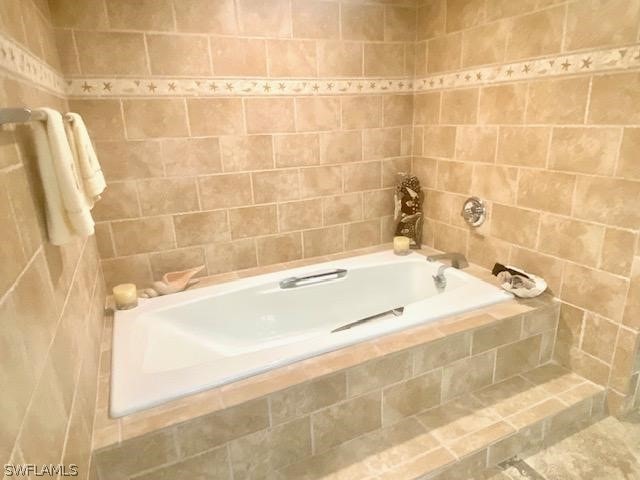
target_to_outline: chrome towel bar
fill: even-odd
[[[0,125],[11,123],[23,123],[33,121],[46,121],[46,115],[40,111],[24,107],[25,108],[0,108]],[[67,115],[63,115],[67,121],[71,121],[71,118]]]
[[[288,277],[279,282],[280,289],[287,289],[310,285],[316,284],[339,279],[345,277],[348,273],[346,269],[337,269],[329,271],[317,273],[300,277]]]

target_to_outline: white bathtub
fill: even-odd
[[[142,300],[136,309],[116,312],[113,343],[110,414],[114,417],[122,416],[193,393],[201,391],[368,339],[512,298],[509,294],[460,270],[447,269],[445,273],[448,283],[444,291],[438,293],[432,278],[441,264],[428,262],[417,252],[401,258],[388,251],[252,277],[148,300]],[[343,278],[333,275],[302,281],[304,285],[282,288],[280,282],[284,279],[328,272],[336,269],[347,270]],[[371,316],[376,318],[341,330],[336,329]],[[391,310],[405,307],[398,317]]]

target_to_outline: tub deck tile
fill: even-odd
[[[489,445],[494,443],[516,432],[516,429],[504,421],[499,421],[489,426],[485,427],[462,438],[448,445],[449,447],[459,459],[476,452],[483,450]]]
[[[590,382],[585,382],[558,395],[558,398],[567,405],[573,405],[578,403],[589,397],[597,395],[602,393],[602,389],[597,385]]]
[[[365,342],[331,352],[304,360],[295,364],[297,367],[306,372],[310,379],[323,375],[329,374],[355,366],[372,359],[380,357],[381,355],[376,346],[370,342]]]
[[[446,449],[441,447],[425,454],[419,456],[405,463],[395,467],[377,477],[381,480],[415,479],[421,477],[427,473],[438,470],[455,463],[456,459],[454,455]]]
[[[530,405],[536,404],[545,400],[550,395],[547,391],[527,380],[521,376],[517,375],[482,389],[473,393],[473,396],[479,400],[483,405],[491,405],[501,416],[506,417],[514,414]]]
[[[526,379],[537,385],[552,394],[556,394],[567,391],[571,388],[579,385],[586,380],[580,376],[556,364],[548,364],[539,368],[524,373],[522,376]]]
[[[289,366],[274,370],[226,385],[221,387],[220,392],[225,409],[226,408],[258,398],[303,382],[309,379],[309,373],[295,364]]]
[[[164,408],[153,409],[142,412],[145,415],[136,415],[124,417],[121,422],[121,426],[123,438],[131,438],[142,435],[146,432],[160,429],[169,422],[174,423],[184,422],[190,419],[204,415],[210,412],[212,408],[218,410],[223,408],[222,400],[218,389],[214,390],[195,394],[193,401],[188,401],[186,397],[181,401],[173,408],[168,409]]]
[[[525,428],[528,425],[541,421],[550,416],[560,412],[567,407],[566,405],[556,398],[550,398],[527,409],[506,418],[510,424],[519,429]]]
[[[425,426],[439,441],[444,443],[454,441],[466,435],[497,422],[502,418],[493,407],[486,407],[480,402],[472,396],[466,396],[443,405],[428,410],[417,417],[421,424]]]
[[[488,313],[477,314],[473,314],[455,317],[438,322],[438,327],[444,336],[451,335],[462,332],[476,329],[496,322],[496,318]]]
[[[391,354],[403,350],[419,345],[431,342],[443,337],[444,335],[437,326],[429,325],[425,325],[406,330],[395,334],[382,337],[375,339],[370,342],[376,347],[381,355]]]

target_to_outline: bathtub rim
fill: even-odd
[[[113,377],[110,404],[110,415],[120,417],[147,410],[179,398],[201,393],[211,389],[234,384],[240,381],[357,344],[367,344],[380,338],[456,315],[463,315],[485,307],[512,299],[513,295],[462,270],[452,269],[446,271],[451,284],[460,282],[459,286],[438,292],[428,275],[435,275],[441,262],[426,262],[424,257],[412,251],[410,255],[398,256],[388,249],[378,252],[269,273],[222,284],[141,301],[138,308],[116,312],[112,364]],[[154,314],[175,308],[172,318],[179,321],[182,308],[210,297],[218,297],[254,289],[279,292],[278,283],[285,277],[305,275],[341,267],[355,272],[401,265],[417,266],[426,270],[427,288],[433,292],[426,298],[407,303],[403,315],[389,320],[367,323],[357,328],[330,334],[304,335],[300,339],[273,346],[264,345],[252,351],[227,355],[206,349],[202,358],[192,365],[161,370],[145,369],[147,335],[153,334],[153,325],[157,320]],[[163,357],[173,357],[170,341]],[[349,279],[340,279],[336,282],[345,282]]]

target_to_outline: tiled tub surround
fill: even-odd
[[[640,263],[638,252],[638,218],[632,209],[638,198],[637,121],[640,0],[420,0],[409,2],[286,0],[203,0],[176,1],[62,0],[54,2],[53,14],[65,75],[72,80],[73,106],[87,116],[113,187],[102,207],[98,239],[108,284],[131,279],[143,285],[164,271],[206,262],[208,275],[340,251],[386,241],[392,232],[390,202],[393,174],[413,160],[413,169],[427,188],[427,243],[444,249],[461,250],[485,266],[496,259],[517,264],[544,276],[563,303],[557,358],[598,383],[611,386],[609,399],[613,410],[628,408],[639,383],[640,353],[638,338]],[[457,216],[461,199],[472,193],[489,199],[492,218],[482,229],[470,232]],[[415,94],[393,92],[410,84]],[[369,77],[376,82],[375,90],[367,90]],[[278,121],[264,121],[263,114],[273,115]]]
[[[105,294],[95,238],[82,239],[60,248],[47,244],[43,196],[30,128],[25,125],[0,127],[0,390],[0,464],[77,464],[80,478],[88,479],[101,335]],[[3,0],[0,4],[0,34],[10,35],[39,62],[46,62],[54,69],[59,66],[46,2],[26,0],[8,2]],[[48,105],[64,111],[66,102],[64,96],[51,93],[53,89],[11,76],[0,70],[0,106],[29,105]]]
[[[92,98],[79,99],[99,142],[111,144],[116,153],[112,158],[128,158],[125,164],[132,167],[134,171],[123,170],[124,179],[111,178],[119,200],[104,209],[117,217],[104,220],[97,233],[103,256],[110,257],[104,264],[110,283],[123,278],[122,269],[129,265],[137,272],[136,281],[143,283],[164,269],[181,268],[190,254],[194,264],[206,256],[209,273],[230,271],[221,277],[231,278],[256,272],[254,265],[269,263],[267,245],[286,241],[287,232],[261,235],[252,239],[233,239],[229,212],[237,206],[210,209],[199,218],[193,218],[194,224],[214,233],[194,240],[195,245],[179,245],[175,220],[181,213],[142,215],[143,198],[148,208],[152,202],[139,192],[139,185],[151,180],[166,180],[161,187],[148,186],[148,191],[165,193],[160,209],[178,208],[169,205],[182,197],[170,192],[181,192],[175,173],[186,173],[187,179],[205,175],[226,175],[222,136],[249,138],[263,134],[209,133],[170,134],[165,139],[165,131],[173,128],[174,124],[144,125],[129,139],[124,106],[127,100],[136,101],[135,106],[148,105],[150,113],[139,114],[144,118],[166,112],[183,111],[177,117],[167,114],[166,118],[181,119],[190,116],[188,101],[211,106],[213,101],[231,100],[224,105],[238,104],[239,95],[234,98],[192,98],[192,93],[163,98],[155,100],[152,86],[157,78],[186,78],[181,71],[198,63],[184,60],[192,58],[187,49],[165,59],[174,64],[168,72],[157,62],[152,63],[145,36],[161,42],[166,34],[185,35],[185,40],[206,43],[208,50],[216,38],[237,40],[236,45],[246,44],[245,53],[262,42],[265,52],[278,48],[301,50],[290,54],[298,68],[305,69],[305,45],[310,41],[316,44],[315,58],[318,78],[364,78],[365,74],[396,81],[400,76],[399,44],[402,44],[403,69],[408,72],[415,63],[414,78],[438,81],[438,73],[453,73],[462,68],[468,75],[481,73],[487,64],[499,66],[534,58],[560,55],[549,59],[562,63],[564,53],[584,52],[586,61],[593,49],[619,47],[630,52],[637,48],[639,0],[580,0],[574,1],[538,0],[511,2],[496,0],[429,0],[397,6],[360,2],[373,17],[341,16],[341,8],[353,11],[354,2],[325,2],[308,0],[280,1],[238,0],[239,9],[227,7],[234,2],[226,0],[211,3],[198,0],[181,0],[181,5],[191,7],[173,11],[171,0],[129,2],[121,0],[54,0],[48,3],[42,0],[0,0],[0,23],[2,31],[52,67],[48,83],[24,72],[11,72],[10,78],[27,78],[48,91],[57,92],[58,98],[52,98],[28,82],[3,79],[0,89],[3,104],[23,103],[27,105],[49,104],[63,106],[64,97],[59,80],[59,64],[67,76],[106,81],[116,77],[145,80],[146,96],[101,98],[95,89]],[[372,94],[382,106],[375,127],[368,125],[345,128],[345,97],[334,96],[340,109],[338,127],[327,130],[318,129],[308,132],[319,144],[319,153],[312,153],[313,167],[322,167],[322,142],[332,134],[334,138],[351,133],[356,140],[369,130],[369,142],[377,133],[400,128],[401,155],[389,154],[371,160],[382,167],[398,163],[386,172],[405,167],[408,157],[413,156],[413,169],[420,175],[428,173],[422,184],[428,185],[431,222],[427,226],[427,238],[444,248],[455,242],[456,249],[468,248],[473,260],[480,263],[502,258],[543,274],[551,283],[554,292],[562,297],[557,347],[559,359],[590,379],[610,386],[609,405],[614,409],[628,403],[637,381],[640,359],[637,353],[638,319],[640,315],[640,270],[637,217],[626,216],[624,208],[637,196],[638,172],[632,153],[637,149],[637,132],[639,123],[637,115],[638,78],[636,72],[608,74],[591,75],[511,83],[500,89],[498,85],[476,84],[470,90],[458,89],[435,90],[430,98],[437,98],[450,117],[442,117],[438,106],[437,121],[431,113],[424,95],[399,95],[403,121],[396,125],[386,124],[385,103],[392,95],[376,92]],[[69,410],[68,382],[55,383],[76,370],[58,367],[68,356],[47,356],[44,373],[36,385],[37,374],[24,390],[11,390],[21,397],[7,396],[4,400],[18,406],[17,419],[7,430],[9,440],[0,444],[10,446],[13,461],[31,461],[33,452],[54,460],[64,450],[68,459],[71,452],[78,451],[81,459],[87,457],[86,444],[77,438],[88,438],[91,428],[82,426],[84,415],[75,413],[78,407],[87,412],[91,410],[91,402],[75,401]],[[363,244],[363,235],[382,240],[390,233],[386,226],[377,234],[374,226],[376,218],[382,225],[389,220],[390,183],[384,187],[357,191],[355,197],[362,197],[362,216],[329,226],[317,220],[317,215],[307,218],[291,237],[291,244],[302,244],[302,256],[310,257],[314,245],[320,245],[323,252],[337,251]],[[32,291],[27,274],[42,262],[26,242],[33,217],[14,200],[20,197],[10,188],[11,212],[5,216],[6,228],[2,228],[20,242],[3,242],[3,264],[2,274],[10,291],[2,296],[2,310],[12,312],[17,305],[21,314],[23,303],[17,301],[20,291]],[[519,192],[521,185],[554,185],[548,192],[533,199],[540,201],[553,197],[561,203],[569,196],[558,179],[564,174],[575,179],[575,185],[583,187],[583,197],[595,199],[587,203],[586,218],[578,218],[575,208],[558,214],[550,202],[544,206],[527,204],[527,197],[516,194],[506,201],[502,189],[512,192],[514,170]],[[594,138],[607,143],[613,130],[619,133],[620,154],[609,155],[614,148],[596,148],[604,153],[593,157],[570,150],[566,156],[557,155],[553,163],[546,158],[556,132],[562,132],[562,127],[568,127],[567,145],[585,145],[584,141],[571,141],[576,128],[586,128],[588,135],[598,130]],[[491,223],[477,233],[470,233],[458,222],[456,202],[470,190],[485,192],[491,203]],[[131,223],[150,234],[156,230],[167,242],[160,247],[147,245],[144,252],[119,257],[117,248],[126,248],[127,234],[118,245],[114,245],[111,226],[116,223],[127,225],[128,217],[156,221]],[[78,247],[55,252],[43,245],[39,250],[47,260],[55,298],[66,297],[77,262]],[[11,177],[25,170],[15,158],[32,159],[32,147],[24,129],[7,132],[1,159],[10,158],[8,169],[3,163],[0,173]],[[346,192],[340,192],[297,200],[275,201],[280,229],[282,205],[295,201],[310,208],[314,204],[323,211],[331,212],[331,199],[337,195],[334,213],[342,203],[337,202]],[[495,162],[468,162],[475,148],[482,151],[480,127],[486,127],[487,139],[496,134]],[[535,244],[525,232],[531,232],[529,220],[539,227],[541,233],[548,231],[569,232],[557,236],[561,252],[543,248],[542,235],[535,234]],[[277,166],[278,139],[303,142],[301,137],[307,131],[264,133],[271,136],[273,160]],[[116,437],[134,429],[133,425],[106,425],[97,420],[97,441],[115,432]],[[90,398],[91,379],[91,361],[82,363],[78,392],[83,392]],[[279,77],[271,69],[274,62],[264,57],[267,73],[224,74],[276,81],[294,73]],[[413,8],[417,8],[416,39],[392,33],[391,24],[402,25],[397,33],[411,24]],[[592,244],[582,242],[580,249],[562,240],[568,237],[597,237],[596,229],[603,237],[595,250]],[[305,38],[297,38],[306,15],[299,9],[306,5],[325,21],[308,21],[302,28]],[[243,5],[258,8],[270,4],[279,6],[251,19]],[[42,416],[42,412],[60,404],[50,399],[65,398],[61,416]],[[495,187],[482,187],[483,182],[469,183],[468,171],[475,169],[475,173],[486,170],[481,178]],[[201,8],[214,4],[223,7],[223,15],[201,15]],[[295,111],[287,117],[295,123],[300,115],[297,111],[298,98],[282,97]],[[608,308],[626,300],[623,314],[603,314],[601,307]],[[218,224],[216,214],[228,222],[221,240],[216,230],[205,226]],[[212,263],[207,254],[210,250],[224,252],[222,267]],[[209,73],[188,73],[213,79],[219,72],[212,57],[208,57],[211,63]],[[549,230],[546,219],[576,221],[560,228],[560,223]],[[348,149],[338,148],[346,158],[362,158],[358,165],[364,172],[368,157],[349,157]],[[375,62],[363,63],[379,54],[386,71],[376,71]],[[252,170],[231,173],[242,173],[252,181],[254,174],[284,170]],[[353,96],[351,112],[357,112],[366,101]],[[347,185],[345,172],[352,164],[340,163],[341,171],[340,181]],[[466,107],[477,101],[479,115],[469,114]],[[39,434],[45,430],[52,433],[46,436],[46,445],[29,440],[38,436],[38,442],[45,437]],[[582,109],[586,116],[581,122],[569,118]],[[29,180],[36,193],[28,193],[25,198],[38,198],[37,183]],[[583,159],[571,166],[562,166],[557,160],[572,160]],[[163,437],[157,436],[149,450],[154,452],[156,443],[162,445]],[[106,46],[101,55],[93,55],[99,43]],[[321,94],[318,109],[331,102]],[[301,183],[303,170],[310,167],[303,165],[288,168],[298,169]],[[62,62],[51,39],[56,34]],[[583,71],[588,72],[598,64],[587,62]],[[166,154],[172,150],[179,152],[180,164],[175,164],[176,155]],[[491,98],[505,109],[491,109]],[[358,120],[364,122],[371,114],[365,110]],[[48,19],[49,4],[53,13],[53,28]],[[393,15],[404,11],[407,23]],[[507,172],[508,181],[492,179]],[[88,259],[92,250],[90,242],[84,250]],[[200,119],[207,119],[208,110],[203,107]],[[240,100],[244,120],[246,98]],[[407,149],[407,142],[413,137],[413,151]],[[184,406],[182,412],[188,419],[190,407]],[[222,400],[215,399],[210,402],[222,408]],[[156,421],[140,419],[139,426]],[[415,118],[411,110],[414,100],[417,106]],[[59,329],[55,337],[62,339],[64,330]],[[263,245],[263,261],[259,260],[261,241]],[[263,63],[260,46],[257,65]],[[39,287],[50,282],[44,275]],[[492,152],[491,142],[487,140],[486,151]],[[111,171],[121,172],[116,161]],[[92,37],[97,43],[78,41]],[[35,390],[33,401],[24,401]],[[191,128],[191,123],[181,127],[183,132]],[[398,151],[395,147],[384,147],[385,151]],[[407,131],[413,123],[416,127],[415,132]],[[182,42],[176,42],[175,48],[183,48]],[[409,53],[414,47],[416,54],[414,59]],[[319,113],[317,118],[326,119],[325,113]],[[527,101],[522,104],[523,87]],[[575,171],[562,171],[566,168],[580,168]],[[26,172],[33,171],[25,161]],[[214,250],[209,247],[215,244],[222,247]],[[311,104],[310,96],[303,95],[305,100]],[[176,240],[163,235],[168,231]],[[271,385],[269,378],[260,385]],[[516,219],[522,219],[518,224],[509,223]],[[102,65],[94,59],[106,59]],[[149,165],[144,158],[154,158]],[[586,226],[589,233],[579,233]],[[99,401],[104,410],[104,396]],[[515,215],[527,211],[523,218]],[[626,221],[630,219],[636,222],[633,226]],[[136,236],[132,242],[139,248]],[[82,96],[91,93],[82,89]],[[146,58],[139,62],[143,51]],[[311,118],[317,117],[313,108]],[[32,259],[25,262],[25,254]],[[250,258],[246,265],[242,258]],[[76,392],[76,399],[84,397]],[[103,159],[109,153],[101,152]],[[47,423],[44,430],[40,422]],[[202,412],[210,411],[208,405]],[[233,152],[243,151],[234,147]],[[510,160],[519,164],[509,165]],[[471,252],[483,252],[474,256]]]
[[[599,61],[590,50],[598,47],[619,51],[610,57],[615,62],[629,54],[640,60],[637,46],[640,23],[640,1],[511,2],[489,1],[447,2],[443,1],[420,2],[430,20],[418,26],[417,76],[427,75],[435,81],[427,93],[416,92],[414,99],[414,128],[413,170],[426,189],[425,243],[441,250],[466,252],[470,260],[489,268],[494,261],[517,265],[546,278],[553,293],[562,301],[555,359],[596,383],[610,387],[609,400],[612,412],[630,408],[637,387],[640,368],[639,330],[640,266],[639,228],[640,178],[638,151],[640,144],[640,69],[623,72],[593,71]],[[482,227],[470,230],[459,216],[461,204],[471,194],[487,199],[490,217]],[[454,77],[459,70],[482,73],[485,69],[498,71],[503,81],[490,84],[462,74],[455,88],[437,85],[439,76]],[[535,73],[545,65],[531,59],[559,54],[548,69],[558,69],[561,76],[549,79]],[[521,81],[509,81],[508,72],[513,61],[524,62],[512,75]],[[564,60],[564,52],[579,51],[578,58]]]
[[[604,389],[549,362],[557,327],[558,304],[547,295],[531,301],[513,301],[391,335],[297,363],[293,365],[115,420],[107,418],[110,330],[105,330],[94,448],[96,478],[174,478],[180,472],[195,475],[214,472],[217,478],[255,478],[270,474],[275,478],[317,478],[339,472],[347,478],[414,478],[429,473],[436,474],[452,468],[470,475],[522,451],[541,447],[544,437],[549,441],[603,413]]]

